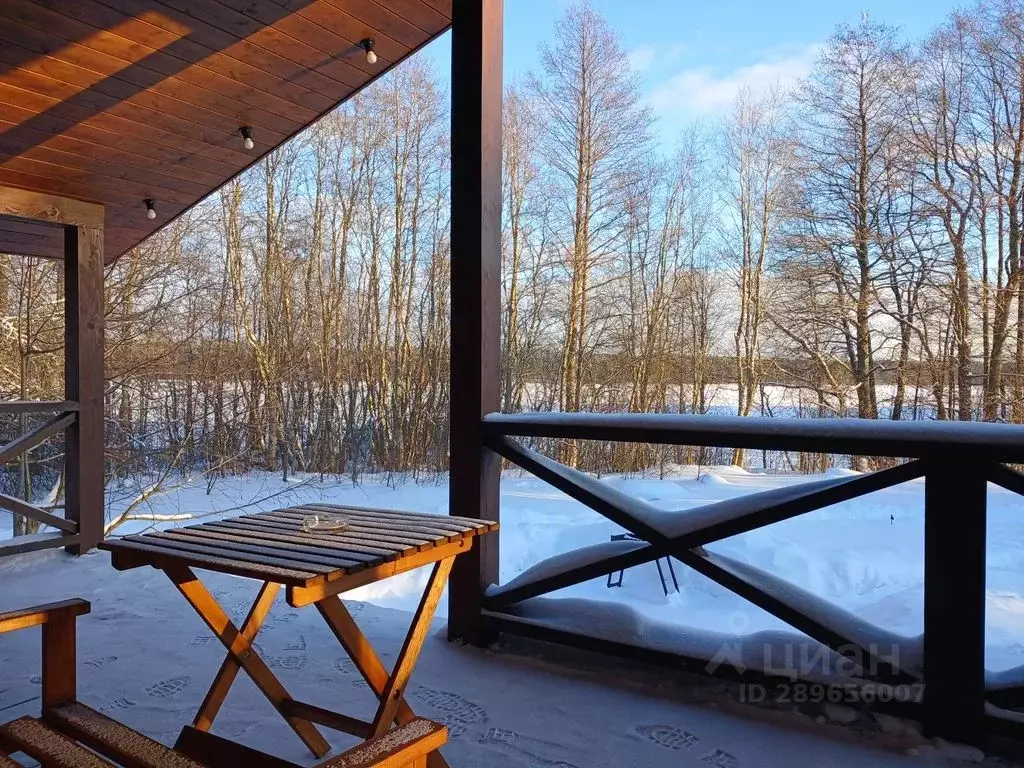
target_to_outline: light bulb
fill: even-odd
[[[151,208],[147,210],[147,219],[153,220],[156,218],[156,214],[155,209]]]
[[[374,51],[375,41],[373,38],[367,38],[360,41],[360,46],[366,51],[366,62],[371,65],[377,63],[377,56]]]
[[[250,150],[254,148],[254,143],[252,139],[252,129],[248,126],[244,126],[239,129],[238,133],[243,137],[243,145],[246,150]]]
[[[246,137],[243,142],[243,146],[248,150],[253,149],[254,145],[253,141],[250,137]]]
[[[144,203],[146,207],[146,215],[147,219],[152,220],[156,219],[155,201],[152,199],[145,199]]]

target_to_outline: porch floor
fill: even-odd
[[[417,713],[448,723],[452,739],[444,751],[453,768],[669,768],[749,768],[946,765],[930,745],[916,746],[914,733],[870,737],[841,726],[816,724],[810,717],[744,707],[712,685],[699,691],[690,686],[660,681],[657,674],[625,669],[614,659],[569,667],[536,647],[500,653],[456,646],[444,641],[441,618],[427,642],[406,698]],[[103,552],[76,559],[57,553],[41,553],[0,563],[0,610],[76,596],[91,600],[94,612],[79,622],[79,699],[164,743],[173,743],[181,726],[191,721],[224,655],[219,645],[161,572],[148,569],[116,573]],[[262,654],[295,697],[368,719],[376,703],[314,609],[294,610],[280,600],[256,642]],[[241,674],[214,727],[217,733],[291,760],[312,764],[311,756],[245,676]],[[0,638],[0,721],[38,710],[39,632],[31,630]],[[348,605],[386,663],[393,662],[411,616],[406,612],[355,602]],[[200,573],[205,582],[238,621],[253,599],[256,585],[250,581]],[[325,729],[324,734],[336,749],[351,745],[352,738]]]

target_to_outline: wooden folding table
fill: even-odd
[[[164,571],[228,651],[192,726],[201,730],[209,730],[240,669],[244,670],[315,756],[321,757],[331,749],[314,723],[365,738],[377,736],[416,717],[403,696],[455,558],[471,548],[474,537],[497,530],[497,523],[467,518],[336,506],[307,505],[106,541],[99,547],[111,552],[113,566],[122,571],[147,565]],[[252,646],[282,586],[288,603],[296,608],[314,604],[379,701],[377,712],[369,722],[293,699]],[[339,597],[342,592],[432,563],[433,570],[393,670],[389,674]],[[240,630],[192,571],[193,567],[262,581],[256,598]],[[343,516],[349,524],[343,531],[307,532],[302,525],[305,517],[326,513]],[[433,753],[430,766],[446,765],[438,753]]]

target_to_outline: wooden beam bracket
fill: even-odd
[[[0,215],[55,224],[102,229],[104,225],[104,207],[98,204],[61,196],[4,186],[0,186]]]

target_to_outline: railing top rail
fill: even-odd
[[[970,460],[1024,463],[1024,426],[994,423],[936,421],[900,421],[860,419],[778,418],[666,414],[533,412],[514,414],[489,413],[483,420],[484,434],[599,440],[661,444],[744,448],[912,458]]]
[[[61,412],[79,411],[79,403],[71,401],[25,400],[10,400],[0,399],[0,413],[30,413]]]

